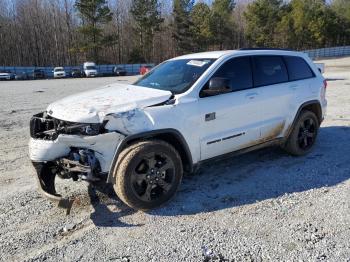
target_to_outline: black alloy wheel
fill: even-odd
[[[315,144],[318,133],[319,127],[319,121],[316,115],[312,111],[303,110],[298,117],[286,142],[283,147],[286,151],[292,155],[297,156],[301,156],[306,154],[310,152],[313,148]]]
[[[174,181],[175,172],[175,168],[174,163],[168,155],[164,154],[158,154],[153,152],[145,155],[137,165],[131,175],[132,184],[132,188],[141,201],[150,202],[160,198],[168,193],[171,188]]]
[[[159,206],[170,200],[175,194],[181,182],[183,172],[182,161],[179,154],[172,145],[164,141],[158,140],[148,140],[135,143],[124,149],[119,155],[116,166],[113,173],[115,180],[114,189],[121,200],[129,206],[135,209],[148,210]]]
[[[315,123],[312,118],[306,118],[301,124],[299,130],[298,139],[298,143],[301,149],[306,150],[313,146],[314,142],[315,142],[316,132],[316,127]]]

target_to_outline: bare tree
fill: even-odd
[[[75,8],[76,0],[0,0],[0,66],[41,66],[74,65],[83,63],[87,58],[83,51],[84,37],[78,29],[84,22]],[[301,6],[311,14],[316,10],[309,7],[316,1],[291,0],[293,1],[283,1],[281,8],[283,18],[271,23],[265,30],[269,31],[273,29],[277,32],[266,39],[280,47],[294,47],[301,49],[335,45],[350,45],[350,26],[349,6],[345,0],[335,0],[327,4],[321,1],[316,2],[321,8],[318,14],[319,19],[311,24],[303,12],[292,12],[292,10]],[[213,11],[217,12],[215,18],[228,17],[223,21],[234,20],[228,28],[231,32],[225,41],[218,45],[219,40],[216,23],[210,28],[206,28],[206,23],[202,23],[200,12],[189,14],[187,21],[193,25],[187,32],[183,45],[190,48],[185,52],[192,52],[200,50],[212,50],[220,48],[237,48],[259,44],[248,35],[252,28],[260,32],[266,21],[263,5],[272,2],[266,0],[244,1],[236,1],[233,10],[223,10],[226,8],[216,8],[216,3],[225,3],[225,0],[197,0],[194,4],[207,3],[206,12],[207,16],[213,17]],[[140,32],[135,32],[135,17],[131,15],[132,0],[108,0],[108,6],[113,14],[112,21],[101,25],[102,34],[109,37],[104,40],[109,43],[98,47],[100,61],[104,63],[127,63],[131,61],[138,62],[135,58],[135,49],[140,46]],[[178,54],[178,43],[173,40],[175,19],[173,14],[174,0],[164,1],[158,0],[160,17],[164,22],[160,24],[160,30],[153,30],[146,50],[142,50],[148,61],[157,63],[174,56]],[[294,21],[298,21],[303,18],[303,23],[312,29],[301,26],[297,36]],[[244,15],[254,3],[257,8],[253,8],[252,16],[250,20]],[[305,40],[307,31],[313,38],[317,37],[317,45],[312,41]],[[320,31],[313,32],[320,21],[322,26]],[[259,21],[255,18],[261,18],[260,27],[251,22]],[[143,29],[148,27],[140,22],[139,27]],[[202,30],[202,35],[198,38],[198,31]],[[260,36],[266,38],[264,31]],[[142,32],[143,38],[146,32]]]

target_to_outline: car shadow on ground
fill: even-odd
[[[341,81],[346,80],[346,78],[326,78],[326,81]]]
[[[91,219],[96,226],[101,227],[138,227],[144,224],[130,224],[122,222],[120,219],[125,216],[131,215],[136,212],[136,211],[128,207],[118,199],[115,193],[114,193],[112,185],[108,184],[99,184],[97,183],[93,185],[91,183],[88,187],[88,192],[90,199],[90,201],[94,209],[94,212],[90,216]]]
[[[343,182],[350,178],[350,165],[349,161],[350,149],[349,145],[350,137],[350,126],[334,126],[321,128],[315,149],[305,157],[291,157],[279,148],[268,148],[238,156],[215,161],[201,167],[200,172],[192,176],[188,176],[183,179],[182,185],[174,200],[160,208],[147,212],[147,214],[157,216],[169,216],[188,215],[206,212],[210,212],[245,205],[251,204],[265,200],[272,199],[288,194],[320,188],[333,186]],[[95,211],[90,217],[97,226],[127,226],[119,221],[120,217],[133,214],[133,210],[127,207],[119,200],[116,208],[123,210],[112,214],[103,201],[92,201]],[[107,192],[107,196],[118,199],[110,187]],[[93,190],[89,190],[90,195],[94,195]],[[107,191],[102,191],[105,195]]]

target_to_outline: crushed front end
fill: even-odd
[[[109,170],[116,149],[119,143],[123,140],[125,136],[117,132],[110,131],[105,128],[108,122],[90,124],[68,122],[54,118],[44,112],[33,116],[30,122],[30,133],[29,152],[30,158],[35,168],[40,191],[51,200],[58,201],[62,200],[61,195],[56,192],[55,183],[55,179],[57,176],[63,179],[94,181],[104,180]]]

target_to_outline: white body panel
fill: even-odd
[[[166,129],[175,129],[183,136],[189,148],[194,164],[200,161],[281,137],[285,136],[286,132],[293,122],[299,108],[303,103],[314,100],[319,101],[322,107],[322,115],[324,116],[327,103],[324,96],[323,77],[309,58],[304,54],[295,52],[271,50],[253,51],[224,51],[193,54],[174,59],[188,59],[213,58],[217,59],[187,91],[174,97],[175,102],[170,105],[162,104],[171,98],[171,92],[130,85],[115,84],[104,88],[68,97],[52,104],[47,109],[48,114],[61,120],[79,123],[102,123],[105,119],[109,120],[106,127],[116,137],[103,134],[90,138],[85,138],[74,136],[61,136],[55,141],[46,143],[31,139],[30,146],[32,161],[49,161],[65,154],[70,146],[76,146],[80,145],[86,148],[103,150],[103,155],[99,160],[103,161],[104,171],[108,169],[117,146],[125,136],[153,130]],[[260,87],[204,98],[199,97],[200,90],[218,68],[229,59],[240,56],[252,56],[255,55],[287,55],[303,57],[315,73],[315,77],[305,80],[296,81]],[[206,122],[205,116],[215,112],[215,119]]]
[[[139,108],[139,109],[165,101],[171,96],[171,92],[130,85],[117,84],[113,84],[106,87],[69,96],[65,98],[53,103],[48,106],[47,111],[52,117],[70,122],[89,123],[101,123],[106,115],[111,114],[115,114],[125,112]]]
[[[323,63],[315,63],[316,66],[323,75],[325,72],[325,64]]]
[[[199,107],[199,136],[201,147],[201,160],[203,160],[243,148],[243,147],[248,146],[258,140],[260,135],[259,125],[257,122],[259,119],[259,110],[256,110],[258,101],[256,99],[252,99],[253,95],[251,90],[241,90],[243,91],[234,92],[224,95],[220,95],[211,97],[201,98],[198,103]],[[207,114],[213,113],[215,111],[215,120],[207,121],[205,119]]]
[[[124,136],[114,132],[96,136],[86,137],[79,136],[73,135],[61,135],[54,141],[40,140],[34,139],[30,139],[29,146],[29,155],[31,160],[36,162],[49,161],[57,159],[68,155],[70,151],[70,147],[88,148],[96,152],[96,157],[99,161],[101,165],[102,172],[108,172],[112,160],[114,155],[115,150],[117,146],[124,137]]]

